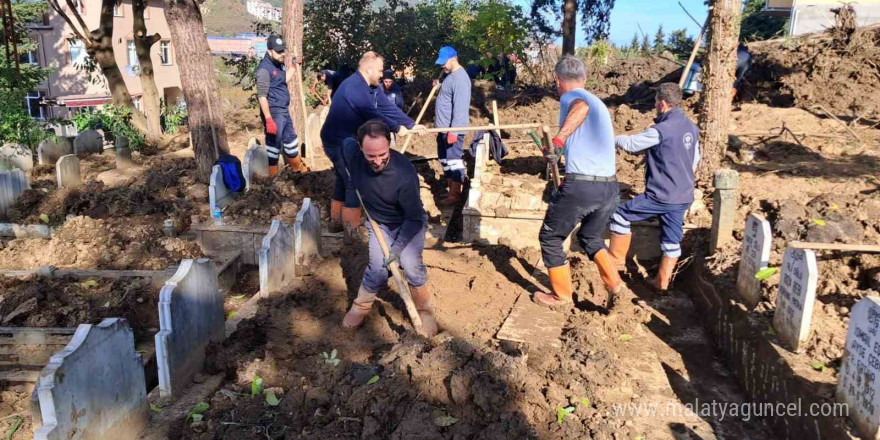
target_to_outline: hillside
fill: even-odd
[[[254,23],[259,20],[248,13],[243,0],[206,0],[202,6],[202,10],[204,22],[208,35],[219,36],[233,36],[242,33],[253,31]],[[273,5],[280,6],[281,0],[269,0]]]

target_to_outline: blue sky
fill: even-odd
[[[684,12],[675,0],[616,0],[612,11],[610,33],[612,42],[617,45],[624,45],[629,44],[634,34],[639,32],[638,24],[644,31],[651,39],[661,23],[667,36],[671,30],[686,28],[690,36],[696,37],[701,29]],[[704,4],[704,0],[681,0],[681,2],[694,17],[702,23],[708,14],[707,8]],[[584,34],[579,22],[577,34],[577,46],[585,45]],[[530,0],[514,0],[515,4],[520,4],[527,13],[530,9]]]

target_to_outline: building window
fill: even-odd
[[[113,8],[113,15],[116,17],[123,17],[123,5],[121,1],[115,4]]]
[[[75,6],[78,13],[83,14],[85,13],[84,2],[86,0],[73,0],[73,2]]]
[[[71,64],[80,66],[84,64],[88,57],[83,41],[76,39],[69,39],[68,42],[69,46],[70,58]]]
[[[163,65],[171,65],[172,63],[171,54],[171,50],[170,41],[160,41],[159,52],[161,63]]]
[[[139,62],[137,54],[134,40],[128,40],[127,45],[128,62],[128,66],[138,66]]]
[[[24,52],[20,53],[20,58],[19,60],[21,64],[35,65],[39,65],[39,63],[37,55],[37,51],[36,42],[32,40],[32,43],[35,47],[31,50]]]
[[[137,110],[142,111],[142,99],[139,95],[138,97],[134,97],[132,98],[133,104]]]
[[[30,91],[26,96],[26,106],[31,117],[38,119],[45,119],[45,108],[40,102],[45,96],[45,92],[41,91]]]

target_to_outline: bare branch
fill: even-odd
[[[83,40],[84,43],[90,43],[90,40],[84,37],[83,35],[60,5],[57,0],[48,0],[49,3],[53,10],[67,22],[69,27],[71,28],[78,39]]]
[[[79,24],[81,30],[79,33],[80,36],[88,35],[88,37],[82,39],[88,44],[92,44],[93,40],[89,29],[76,7],[75,3],[71,0],[66,0],[67,5]],[[75,28],[71,23],[71,27],[75,29]],[[67,22],[70,22],[69,17]]]

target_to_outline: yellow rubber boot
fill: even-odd
[[[618,271],[625,271],[626,257],[631,244],[632,234],[621,235],[614,233],[611,234],[609,252],[611,257]]]
[[[544,292],[537,292],[534,296],[534,301],[539,304],[550,307],[564,305],[572,303],[572,282],[570,266],[568,262],[563,265],[547,269],[553,291],[548,293]]]

